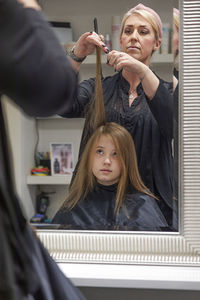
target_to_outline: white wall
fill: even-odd
[[[20,200],[22,200],[22,206],[27,217],[30,218],[34,213],[34,199],[31,198],[31,194],[29,188],[26,183],[26,177],[30,172],[30,168],[33,164],[34,157],[33,154],[33,150],[35,142],[35,130],[34,119],[28,117],[24,115],[22,111],[7,97],[3,97],[4,111],[4,116],[6,121],[9,139],[10,144],[11,148],[10,159],[12,160],[11,165],[13,173],[14,182],[16,187],[16,191],[18,195]]]

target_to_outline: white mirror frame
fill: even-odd
[[[182,0],[179,4],[181,14],[180,35],[182,36],[180,43],[180,72],[181,76],[180,80],[179,95],[180,99],[179,103],[180,115],[179,125],[180,129],[179,134],[179,188],[180,202],[179,217],[180,221],[178,233],[150,233],[146,234],[141,232],[105,232],[99,231],[95,232],[82,231],[42,230],[38,231],[38,235],[50,253],[57,262],[68,263],[105,263],[130,264],[189,265],[196,266],[200,265],[200,159],[200,51],[200,1]]]

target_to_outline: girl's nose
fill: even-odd
[[[110,164],[111,162],[111,161],[109,157],[106,157],[104,161],[104,164]]]

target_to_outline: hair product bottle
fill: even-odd
[[[120,25],[121,19],[120,21],[120,16],[112,16],[112,28],[111,26],[112,31],[112,35],[111,39],[112,45],[112,50],[115,50],[120,51],[119,32],[120,34]]]
[[[60,172],[60,164],[57,158],[55,158],[54,165],[54,172],[55,174],[59,174]]]
[[[110,36],[109,34],[106,34],[105,39],[105,43],[106,47],[110,50],[112,49],[111,45],[111,41]]]

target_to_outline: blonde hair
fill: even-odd
[[[179,30],[179,16],[174,10],[173,12],[173,21],[177,29]]]
[[[138,191],[146,194],[150,196],[154,197],[144,184],[142,181],[138,170],[136,153],[134,143],[132,138],[129,132],[125,128],[120,125],[116,123],[110,122],[103,125],[98,128],[93,134],[86,145],[81,157],[78,169],[73,182],[70,188],[68,196],[66,200],[62,206],[66,208],[71,209],[77,204],[79,200],[83,199],[83,201],[89,192],[93,191],[97,182],[92,170],[93,159],[96,146],[99,140],[102,135],[110,137],[115,145],[118,156],[119,161],[121,168],[121,173],[119,181],[117,188],[116,200],[115,205],[115,213],[117,213],[122,205],[123,201],[124,201],[128,185],[130,184]]]
[[[175,8],[173,10],[173,22],[176,29],[174,30],[176,30],[178,35],[179,35],[179,18],[180,20],[179,14],[179,10]],[[178,70],[179,64],[179,53],[178,48],[177,50],[174,54],[174,65],[177,70]]]
[[[124,28],[125,23],[128,18],[133,15],[137,15],[142,16],[145,20],[149,21],[148,22],[152,27],[154,31],[156,41],[162,40],[161,39],[161,38],[158,24],[155,19],[153,15],[149,12],[141,9],[142,10],[136,10],[132,11],[130,10],[126,13],[125,14],[122,20],[120,30],[120,37],[122,36]]]

